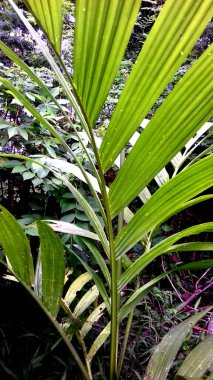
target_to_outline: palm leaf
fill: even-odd
[[[109,300],[105,304],[104,302],[94,308],[94,309],[91,313],[92,304],[97,301],[99,294],[99,289],[96,285],[89,288],[89,290],[81,296],[80,293],[84,286],[90,282],[93,276],[86,272],[85,272],[72,282],[62,302],[62,306],[67,313],[71,320],[67,320],[64,326],[71,337],[75,331],[73,330],[79,330],[82,338],[86,336],[96,322],[102,317],[102,316],[107,304],[108,311],[109,309]],[[78,301],[73,311],[71,307],[72,302],[78,300]],[[84,312],[84,316],[82,320],[79,318]],[[86,318],[86,315],[89,311],[90,315]],[[80,331],[79,328],[80,326],[82,326]]]
[[[213,243],[211,242],[189,242],[191,243],[187,243],[177,244],[172,246],[167,250],[167,254],[169,252],[177,252],[200,251],[209,251],[213,250]]]
[[[182,209],[188,207],[187,202],[198,195],[198,194],[212,186],[213,180],[213,172],[212,170],[213,156],[210,155],[193,165],[184,170],[179,174],[157,190],[153,196],[149,200],[136,214],[126,227],[119,233],[115,241],[117,254],[118,256],[124,253],[145,236],[148,232],[152,230],[164,221]]]
[[[103,246],[104,250],[108,257],[109,253],[109,244],[104,231],[100,222],[97,216],[92,208],[88,203],[81,193],[72,185],[72,183],[62,176],[58,175],[55,175],[59,178],[60,178],[72,193],[82,207],[85,213],[88,217],[90,221],[90,222],[98,236]]]
[[[212,16],[213,8],[212,1],[194,0],[187,1],[183,0],[176,1],[168,0],[164,6],[149,35],[136,62],[123,91],[104,138],[101,148],[101,154],[102,164],[105,171],[111,166],[122,149],[127,143],[132,135],[146,116],[153,105],[186,57],[201,34]]]
[[[99,291],[96,285],[94,285],[83,295],[77,304],[73,312],[73,314],[76,318],[77,317],[81,316],[84,312],[97,298],[99,294]]]
[[[83,273],[76,278],[69,287],[65,295],[64,300],[68,306],[69,305],[70,305],[76,297],[77,292],[79,292],[84,286],[86,284],[92,279],[92,277],[88,272],[84,272],[86,273]]]
[[[91,125],[95,121],[106,98],[115,76],[119,65],[122,58],[138,13],[141,0],[130,1],[128,0],[108,0],[96,1],[78,0],[76,3],[76,22],[75,33],[74,56],[74,83],[80,99]]]
[[[74,224],[61,221],[47,220],[44,221],[48,223],[48,224],[54,231],[68,234],[86,237],[95,240],[99,240],[98,236],[92,232],[89,231],[79,227]]]
[[[47,36],[49,41],[57,53],[60,54],[61,49],[62,27],[62,0],[24,0],[25,3]]]
[[[61,84],[63,90],[71,104],[75,110],[82,123],[82,125],[85,131],[89,134],[87,125],[81,110],[75,96],[73,94],[70,87],[69,82],[66,78],[64,74],[64,73],[61,72],[60,67],[56,61],[51,54],[48,48],[44,43],[42,39],[39,35],[33,28],[22,12],[16,5],[13,0],[8,0],[8,1],[22,21],[31,34],[36,43],[39,48],[55,74],[59,83]]]
[[[111,211],[114,217],[118,212],[138,195],[138,194],[154,177],[179,151],[186,143],[200,128],[206,120],[208,120],[212,113],[213,103],[212,93],[213,87],[213,82],[209,80],[212,72],[211,67],[213,48],[213,44],[205,52],[195,63],[182,79],[157,111],[143,132],[132,150],[126,160],[110,189],[109,195]]]
[[[93,310],[95,311],[92,312],[84,323],[81,329],[81,334],[83,338],[87,335],[93,326],[94,322],[95,323],[101,318],[106,307],[105,303],[104,302],[102,303]]]
[[[66,251],[71,254],[75,256],[78,259],[85,269],[89,274],[93,280],[106,306],[109,314],[110,314],[110,301],[107,292],[105,288],[105,285],[102,280],[92,268],[78,255],[73,251],[67,247],[66,246]]]
[[[101,332],[95,340],[92,345],[88,353],[88,360],[91,361],[97,352],[100,348],[105,342],[110,335],[111,323],[108,323],[104,329]]]
[[[164,168],[155,176],[155,180],[156,184],[160,187],[166,182],[170,179],[170,177],[174,176],[189,156],[193,153],[196,148],[212,135],[211,130],[207,136],[206,133],[213,125],[211,122],[206,122],[198,131],[195,136],[189,140],[186,144],[183,152],[179,152],[171,159],[171,163],[174,169],[173,173],[169,175],[168,171]],[[151,196],[151,193],[146,186],[138,195],[142,202],[146,203]],[[140,132],[135,132],[129,142],[131,146],[135,145],[140,136]],[[208,153],[207,149],[211,152],[212,151],[212,147],[204,150],[201,154],[201,156],[196,157],[198,161],[198,159],[204,156]],[[148,119],[144,119],[141,125],[142,129],[146,127],[149,121]],[[115,163],[117,163],[117,159],[116,161]],[[205,135],[205,137],[202,136]]]
[[[107,283],[110,289],[111,283],[111,279],[109,271],[105,261],[103,257],[93,242],[89,239],[82,238],[82,240],[89,249],[100,268],[101,270],[101,272],[104,276]]]

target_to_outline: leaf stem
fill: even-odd
[[[123,229],[124,223],[124,210],[125,209],[121,210],[118,216],[118,229],[117,233],[118,233]],[[117,281],[119,280],[122,273],[122,258],[119,258],[117,261]],[[120,166],[121,168],[125,160],[125,149],[124,147],[120,154]],[[121,293],[117,291],[117,311],[119,314],[120,306]],[[117,321],[117,342],[119,342],[119,335],[120,325],[119,321]],[[117,371],[120,369],[118,368],[116,372],[116,378],[120,377],[119,376]],[[120,360],[119,361],[120,363]]]
[[[104,173],[98,150],[93,133],[92,127],[89,122],[86,115],[84,114],[85,119],[87,122],[88,128],[90,132],[90,137],[99,170],[99,173],[101,181],[101,194],[103,199],[103,203],[105,208],[107,222],[105,226],[107,231],[109,242],[110,258],[111,280],[111,331],[110,354],[110,380],[116,379],[117,364],[118,346],[118,307],[117,284],[117,265],[115,249],[114,242],[114,237],[112,221],[108,196],[106,187],[105,182]],[[81,106],[83,114],[84,112],[83,107]],[[81,105],[80,98],[79,100]]]
[[[118,344],[118,311],[117,280],[117,265],[115,249],[114,244],[114,238],[112,220],[109,203],[107,191],[105,183],[104,173],[98,150],[94,136],[92,125],[90,123],[85,112],[83,105],[74,85],[69,75],[68,76],[70,81],[73,87],[73,94],[80,111],[78,115],[80,119],[83,124],[85,130],[88,131],[99,171],[100,181],[100,185],[101,193],[106,214],[105,227],[107,231],[109,242],[109,251],[111,274],[111,337],[110,360],[110,380],[114,380],[116,377],[117,366]],[[68,74],[66,69],[65,67],[66,74]]]
[[[110,354],[110,380],[116,379],[117,366],[118,348],[118,310],[119,312],[118,303],[117,280],[117,269],[118,271],[117,265],[115,249],[114,242],[114,238],[112,220],[107,192],[106,189],[104,176],[99,154],[95,143],[94,136],[91,136],[93,140],[93,147],[99,169],[100,176],[102,183],[102,192],[103,202],[105,207],[107,220],[107,230],[109,242],[110,254],[111,283],[111,331]]]
[[[78,341],[82,348],[84,354],[85,362],[88,374],[90,380],[92,380],[92,374],[91,369],[90,362],[88,358],[88,354],[87,351],[86,346],[81,333],[79,329],[78,328],[75,332],[76,338],[77,336]],[[73,323],[75,322],[75,318],[71,310],[70,309],[68,303],[67,305],[64,299],[61,299],[61,305],[63,309],[70,319]]]
[[[128,317],[128,320],[126,326],[125,333],[122,345],[121,353],[119,359],[117,373],[117,380],[120,378],[120,374],[122,369],[123,362],[125,355],[128,342],[128,340],[132,325],[132,322],[134,315],[135,308],[133,308],[130,313]],[[137,279],[137,283],[135,289],[136,292],[138,290],[140,285],[139,280],[140,279]]]

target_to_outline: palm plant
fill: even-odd
[[[212,115],[212,45],[208,48],[183,77],[156,112],[138,138],[130,153],[125,158],[125,146],[135,134],[139,126],[187,56],[202,33],[212,15],[213,8],[211,0],[167,0],[148,37],[133,67],[114,111],[100,147],[96,134],[95,125],[115,77],[124,53],[141,4],[141,0],[103,0],[99,1],[75,0],[75,13],[73,78],[64,63],[61,53],[63,0],[24,0],[27,7],[45,33],[50,49],[45,44],[13,1],[8,1],[29,31],[48,62],[79,120],[83,133],[79,131],[61,106],[38,76],[12,51],[1,41],[0,49],[32,79],[57,106],[76,134],[91,165],[92,173],[88,173],[67,143],[64,135],[48,122],[7,78],[1,76],[0,81],[40,124],[54,136],[74,161],[75,165],[67,163],[69,169],[72,174],[85,182],[97,203],[104,222],[104,228],[88,202],[60,170],[59,164],[52,161],[50,170],[68,187],[90,220],[93,232],[78,228],[74,225],[63,223],[57,224],[51,223],[54,230],[80,235],[99,266],[99,274],[79,257],[80,261],[86,272],[72,284],[62,300],[65,269],[62,250],[70,251],[45,223],[38,222],[38,231],[41,243],[37,267],[34,271],[28,240],[15,220],[1,205],[0,220],[3,227],[0,233],[0,238],[7,260],[1,260],[37,301],[52,321],[77,361],[86,380],[92,378],[90,365],[93,357],[109,335],[111,340],[110,357],[110,380],[119,378],[135,307],[140,303],[147,293],[165,274],[156,277],[143,286],[138,280],[134,291],[128,301],[122,298],[122,290],[131,282],[158,256],[178,251],[213,250],[213,243],[202,242],[178,244],[179,239],[204,232],[213,231],[213,222],[195,225],[171,236],[154,246],[150,244],[153,231],[166,220],[178,212],[190,206],[212,198],[212,194],[202,195],[213,183],[211,147],[178,173],[178,167],[173,178],[165,177],[163,185],[151,196],[146,197],[146,186],[161,173],[164,168],[178,153]],[[162,345],[169,347],[168,341],[175,347],[162,363],[156,353],[147,371],[147,379],[165,379],[173,359],[190,328],[203,314],[198,314],[164,339]],[[88,351],[84,339],[90,328],[102,315],[105,309],[108,314],[109,321]],[[109,190],[106,185],[104,175],[120,154],[121,167]],[[103,302],[94,309],[89,321],[80,326],[76,323],[81,315],[100,294]],[[95,284],[73,311],[71,304],[77,292],[92,279]],[[187,269],[199,269],[212,267],[213,259],[178,266],[171,271]],[[145,248],[140,257],[133,262],[126,254],[136,243],[142,241]],[[118,356],[119,325],[124,318],[128,318],[119,361]],[[127,207],[138,195],[146,202],[135,215]],[[75,334],[86,356],[84,365],[70,340]],[[64,330],[56,321],[60,304],[69,318]],[[18,156],[47,169],[48,163],[37,162],[35,157]],[[84,143],[85,137],[90,141],[95,157],[94,161]],[[209,357],[201,371],[192,375],[202,377],[211,361]],[[178,376],[191,376],[185,369]],[[15,156],[2,154],[5,158]],[[186,157],[182,156],[181,165]],[[209,344],[212,350],[212,338]]]

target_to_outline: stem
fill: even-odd
[[[124,214],[123,210],[119,213],[118,218],[118,234],[123,228],[124,218]],[[117,261],[117,279],[118,281],[120,277],[122,272],[122,258],[119,258]],[[118,312],[120,308],[120,293],[119,291],[117,296],[118,300]]]
[[[123,229],[124,223],[124,210],[123,210],[119,213],[118,218],[118,233]],[[118,281],[121,275],[122,271],[122,258],[119,258],[117,261],[117,281]],[[125,160],[125,148],[121,151],[120,156],[120,166],[121,168]],[[121,293],[120,292],[117,292],[117,312],[118,314],[120,309],[120,305]],[[117,342],[119,342],[119,334],[120,324],[118,320],[117,325]],[[119,372],[120,374],[119,366],[116,373],[116,378],[119,378]],[[118,346],[117,349],[118,351]],[[120,359],[119,362],[120,364]],[[122,366],[122,363],[121,364]]]
[[[121,353],[119,359],[117,373],[117,379],[121,378],[120,377],[121,370],[122,368],[123,362],[125,355],[128,341],[129,335],[131,330],[132,322],[134,314],[134,308],[129,315],[125,331],[124,339],[123,340]]]
[[[124,338],[123,340],[121,352],[118,364],[117,375],[117,380],[119,379],[123,363],[124,358],[125,356],[128,340],[131,329],[133,317],[134,317],[134,312],[135,308],[133,308],[128,317],[127,325],[126,326]],[[138,290],[140,285],[139,280],[140,279],[137,279],[137,283],[135,289],[136,292]]]
[[[105,207],[107,220],[107,224],[106,226],[108,235],[110,252],[110,258],[111,280],[111,331],[110,354],[110,380],[116,379],[117,364],[118,344],[118,307],[117,284],[117,264],[114,243],[114,237],[109,202],[105,184],[105,181],[99,154],[94,140],[93,145],[94,151],[99,169],[101,181],[102,181],[102,192],[103,202]]]
[[[110,252],[110,258],[111,280],[111,331],[110,354],[110,380],[116,379],[117,365],[118,343],[118,307],[117,284],[117,265],[115,249],[114,244],[114,238],[112,221],[109,202],[105,184],[104,174],[99,154],[93,134],[91,126],[89,127],[92,145],[93,145],[94,152],[99,170],[99,173],[101,181],[101,192],[106,212],[107,223],[106,227],[108,235]]]
[[[92,374],[89,360],[88,359],[88,355],[85,343],[81,334],[80,330],[79,329],[75,331],[75,334],[82,349],[84,354],[85,363],[87,368],[88,375],[90,380],[92,380]],[[64,299],[63,300],[62,298],[60,303],[63,309],[70,319],[71,321],[71,323],[75,323],[75,317],[70,309],[68,304],[66,303]]]
[[[65,66],[63,65],[66,73],[72,86],[74,96],[81,111],[78,115],[80,119],[83,124],[85,130],[89,132],[90,137],[97,163],[99,171],[101,193],[106,213],[106,218],[105,225],[107,232],[109,241],[110,255],[111,281],[111,337],[110,360],[110,380],[116,379],[117,364],[118,342],[118,307],[117,284],[117,264],[114,243],[114,237],[113,230],[112,221],[109,202],[107,193],[106,188],[104,174],[99,154],[95,140],[92,127],[88,119],[81,101],[74,85],[67,71]]]
[[[88,374],[90,379],[92,380],[93,379],[91,369],[90,362],[88,358],[88,355],[85,343],[83,339],[80,331],[77,331],[76,334],[77,337],[80,344],[81,344],[83,351],[86,365]]]
[[[110,359],[110,380],[114,380],[116,378],[117,366],[118,341],[118,320],[117,316],[118,316],[117,282],[117,264],[115,255],[114,242],[113,234],[112,229],[110,224],[109,232],[110,250],[111,277],[111,336]]]

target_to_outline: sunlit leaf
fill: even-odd
[[[213,105],[213,100],[212,95],[213,85],[209,78],[211,75],[211,68],[213,49],[213,44],[205,52],[194,64],[177,85],[164,102],[158,109],[146,127],[142,132],[134,147],[131,151],[115,180],[112,184],[109,193],[110,204],[112,215],[115,216],[124,207],[130,203],[139,193],[181,149],[186,143],[212,115]]]
[[[62,26],[62,6],[63,0],[23,0],[40,25],[46,34],[50,42],[55,49],[59,55],[61,50]]]
[[[125,253],[129,249],[145,235],[174,214],[178,212],[182,208],[187,207],[187,202],[198,195],[198,194],[212,186],[213,180],[213,173],[212,169],[213,159],[213,155],[210,155],[193,165],[187,168],[156,191],[152,197],[147,202],[136,214],[128,224],[118,235],[116,239],[116,250],[118,256]]]
[[[171,0],[167,0],[146,41],[130,75],[121,96],[106,132],[101,149],[101,157],[104,170],[107,170],[113,163],[122,149],[128,142],[132,135],[146,116],[155,102],[179,67],[186,57],[212,17],[213,7],[211,0],[204,1],[184,0],[175,1]],[[160,133],[160,124],[158,124],[157,132],[158,144],[161,140]],[[152,147],[155,146],[152,133],[151,139]],[[142,156],[146,158],[146,153]]]
[[[129,39],[140,6],[141,0],[137,0],[131,1],[127,0],[106,0],[98,1],[76,0],[76,21],[74,51],[74,82],[79,96],[91,125],[95,121],[106,98],[115,76]]]
[[[46,220],[52,229],[57,232],[66,233],[85,237],[96,240],[99,240],[98,236],[95,234],[89,231],[79,227],[74,224],[69,223],[61,221],[47,220]]]

